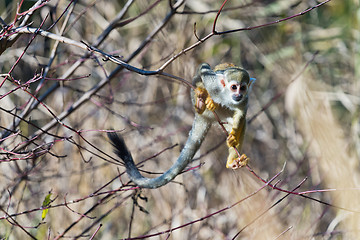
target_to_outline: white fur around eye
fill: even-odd
[[[237,84],[231,84],[230,86],[230,90],[234,92],[236,92],[238,88]]]

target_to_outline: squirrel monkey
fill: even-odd
[[[160,176],[155,178],[149,178],[143,177],[137,168],[123,138],[115,133],[108,133],[108,136],[115,148],[115,153],[123,160],[130,179],[138,186],[144,188],[157,188],[166,184],[175,178],[192,160],[195,154],[199,148],[212,124],[218,122],[213,112],[214,111],[219,118],[224,124],[226,130],[228,131],[227,144],[229,148],[229,153],[226,166],[228,168],[236,169],[246,165],[248,160],[247,156],[244,154],[239,158],[235,148],[240,152],[243,141],[246,125],[246,115],[248,100],[248,95],[255,80],[243,69],[232,64],[226,63],[217,65],[213,71],[208,63],[203,63],[199,67],[193,81],[193,85],[197,88],[190,94],[196,111],[195,116],[189,136],[177,160],[172,167]]]

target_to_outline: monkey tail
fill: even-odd
[[[160,176],[155,178],[147,178],[141,175],[135,164],[130,152],[127,147],[123,138],[117,134],[113,132],[109,132],[108,136],[112,143],[115,149],[115,152],[119,158],[121,158],[124,162],[128,176],[135,184],[142,188],[157,188],[162,186],[166,184],[172,180],[180,173],[184,170],[186,166],[190,163],[205,137],[211,125],[208,121],[204,121],[200,115],[196,114],[191,131],[190,131],[188,139],[177,160],[172,166],[172,167]]]

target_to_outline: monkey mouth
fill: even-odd
[[[241,101],[243,97],[242,94],[237,94],[239,95],[234,95],[233,94],[232,99],[237,102]]]

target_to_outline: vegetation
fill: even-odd
[[[299,0],[249,1],[234,0],[222,3],[218,1],[112,0],[7,0],[0,2],[0,232],[0,239],[129,239],[355,239],[360,233],[360,172],[359,168],[360,150],[360,61],[359,0],[345,0],[303,1]],[[129,181],[122,163],[116,157],[106,135],[106,131],[118,131],[123,135],[134,158],[147,176],[154,176],[168,169],[176,159],[186,139],[193,120],[194,112],[190,99],[190,82],[197,66],[205,61],[213,66],[222,62],[232,62],[247,69],[257,79],[250,97],[246,138],[242,151],[251,159],[248,167],[234,171],[225,168],[227,150],[225,142],[226,136],[219,126],[213,128],[187,171],[165,186],[154,190],[140,190]]]

